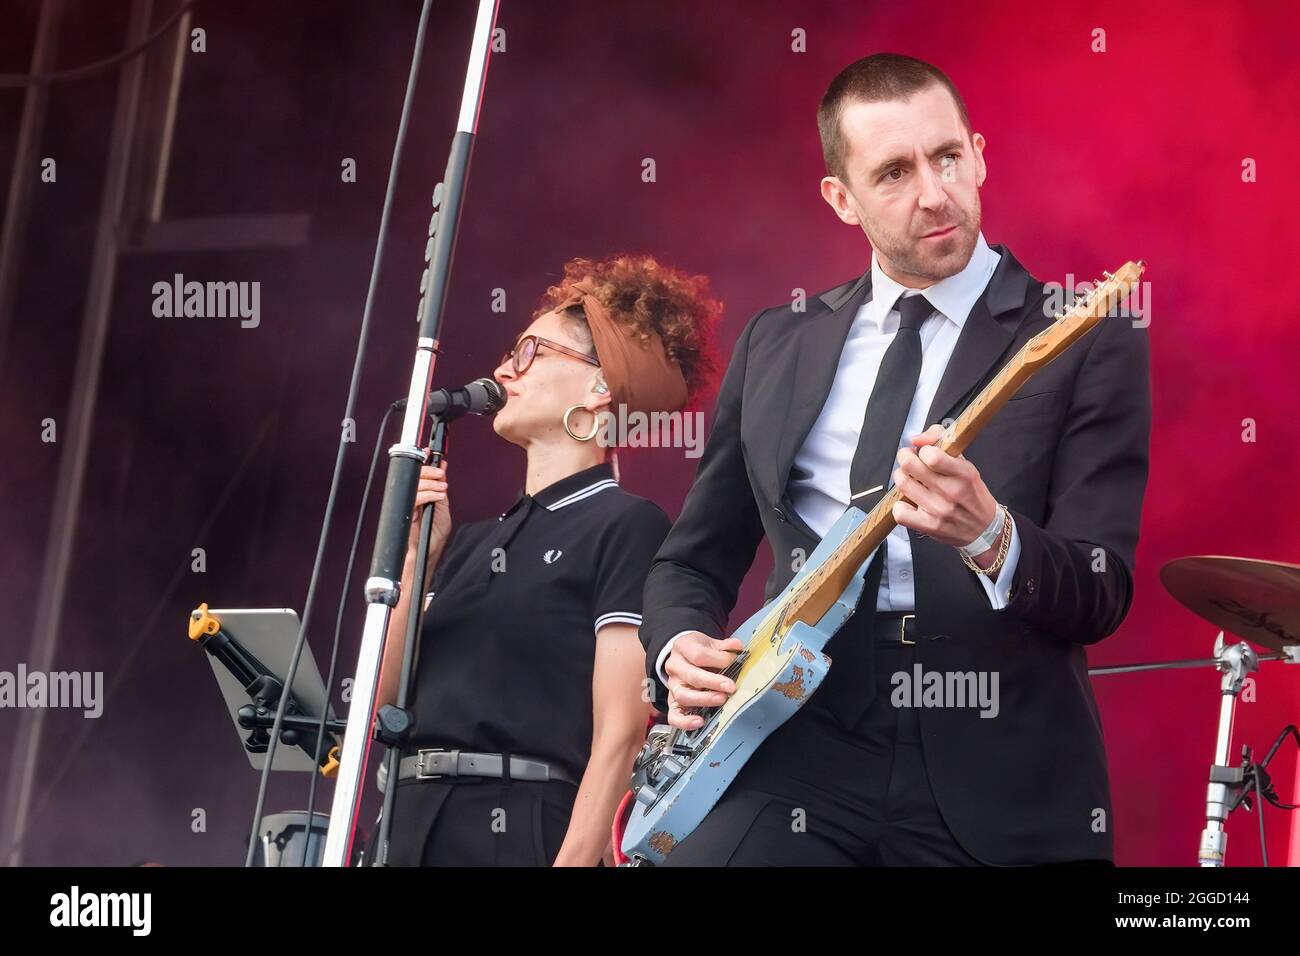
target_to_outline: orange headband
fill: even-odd
[[[677,411],[686,404],[688,389],[681,371],[668,357],[660,335],[651,331],[648,343],[642,343],[633,333],[614,322],[589,281],[585,279],[571,285],[571,295],[554,309],[559,312],[573,304],[580,304],[585,312],[592,335],[594,347],[613,401],[632,412]]]

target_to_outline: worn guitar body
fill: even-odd
[[[875,502],[868,512],[851,506],[832,527],[787,588],[733,633],[745,646],[727,672],[737,689],[720,707],[696,711],[706,719],[701,729],[687,732],[664,725],[654,727],[636,763],[632,783],[635,801],[625,824],[622,849],[632,865],[660,864],[704,819],[750,757],[769,735],[802,707],[821,684],[832,663],[822,650],[857,606],[866,567],[894,526],[893,505],[906,500],[896,487],[859,490],[850,499]],[[964,409],[934,446],[956,458],[1020,386],[1112,311],[1131,293],[1144,269],[1143,262],[1130,262],[1077,296],[1049,327],[1031,338]]]
[[[856,607],[870,555],[850,583],[815,623],[782,621],[783,613],[797,593],[866,519],[866,512],[851,506],[833,526],[784,591],[745,622],[732,634],[746,645],[735,681],[737,689],[726,705],[713,711],[698,731],[673,733],[665,724],[651,732],[661,745],[675,735],[674,752],[660,752],[658,766],[638,766],[636,800],[624,829],[623,852],[635,862],[657,864],[702,821],[758,746],[806,703],[828,672],[831,662],[821,651]],[[709,759],[688,759],[702,749],[708,749]],[[665,785],[656,788],[653,771]]]

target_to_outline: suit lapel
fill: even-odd
[[[1004,245],[996,244],[991,247],[1000,253],[1001,258],[983,293],[976,301],[965,322],[926,417],[926,426],[942,422],[986,376],[1011,344],[1026,297],[1029,275]]]
[[[793,378],[788,384],[789,403],[778,432],[779,437],[774,466],[768,474],[770,500],[777,501],[783,495],[794,457],[809,433],[827,399],[849,329],[860,307],[870,298],[871,276],[869,269],[862,277],[818,296],[829,310],[809,321],[803,334],[797,340],[798,354],[793,366]]]
[[[772,469],[765,474],[769,501],[779,501],[783,496],[794,458],[823,408],[833,382],[848,331],[861,306],[871,298],[871,271],[818,297],[828,310],[810,321],[797,341],[798,352],[791,379],[779,384],[791,397],[779,424],[777,450]],[[1029,286],[1029,274],[1003,244],[991,246],[1002,256],[985,290],[970,311],[925,420],[930,424],[942,421],[984,379],[1012,343]]]

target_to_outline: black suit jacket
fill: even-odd
[[[919,660],[926,671],[998,672],[1001,711],[996,718],[980,718],[975,708],[921,708],[920,717],[925,757],[934,793],[950,830],[969,853],[993,865],[1113,857],[1111,809],[1101,723],[1087,674],[1085,647],[1116,631],[1131,604],[1141,504],[1147,476],[1150,423],[1149,344],[1147,330],[1118,315],[1103,322],[1023,386],[965,451],[994,496],[1012,513],[1022,543],[1008,606],[997,612],[954,548],[911,532]],[[647,651],[647,673],[659,683],[653,664],[667,640],[686,628],[722,638],[741,583],[765,535],[776,558],[764,600],[776,596],[795,574],[794,549],[810,554],[819,539],[796,514],[786,491],[792,462],[825,403],[850,325],[871,291],[871,273],[810,299],[803,313],[784,305],[759,312],[743,330],[722,383],[713,424],[693,487],[646,580],[641,637]],[[1047,290],[1000,244],[1001,261],[967,319],[926,418],[930,424],[954,417],[1026,340],[1052,322]],[[863,597],[854,619],[874,616],[875,592]],[[822,692],[838,679],[833,663]],[[836,640],[826,650],[834,662]]]

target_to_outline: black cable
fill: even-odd
[[[0,74],[0,88],[17,88],[80,79],[117,65],[140,54],[166,33],[171,26],[197,4],[200,0],[188,0],[162,23],[155,31],[135,46],[112,56],[77,67],[41,74]]]
[[[1270,748],[1260,766],[1267,767],[1282,744],[1289,736],[1295,740],[1300,748],[1300,732],[1294,724],[1288,724],[1279,734]],[[1300,805],[1279,803],[1276,799],[1272,799],[1275,805],[1281,808],[1290,810],[1300,808]]]
[[[1265,837],[1265,831],[1263,817],[1263,808],[1264,802],[1262,796],[1260,778],[1262,774],[1256,773],[1254,777],[1257,811],[1262,859],[1262,864],[1265,868],[1269,866]]]
[[[423,1],[399,125],[395,140],[375,251],[343,422],[355,422],[355,408],[387,233],[395,196],[398,171],[413,102],[431,4],[431,0]],[[344,459],[350,443],[347,428],[341,428],[336,458],[299,632],[285,677],[284,687],[274,721],[260,781],[244,866],[252,867],[273,762],[288,702],[304,645],[339,487]],[[350,725],[346,732],[370,734],[369,715],[363,717],[349,713],[349,721],[365,722],[367,726]]]
[[[1259,768],[1266,768],[1284,741],[1289,737],[1293,738],[1300,747],[1300,733],[1295,725],[1289,724],[1280,732],[1261,763]],[[1259,809],[1259,821],[1261,850],[1263,866],[1269,866],[1264,833],[1263,816],[1263,794],[1260,788],[1260,774],[1256,772],[1255,779],[1257,802]],[[1268,801],[1282,809],[1289,810],[1300,808],[1297,804],[1282,803],[1270,789]]]
[[[319,720],[315,745],[313,753],[319,754],[323,742],[329,707],[330,691],[334,684],[342,628],[355,560],[366,515],[371,490],[389,421],[395,409],[391,404],[385,413],[377,431],[371,462],[359,508],[339,601],[339,605],[326,684],[326,703]],[[314,802],[319,773],[314,771],[309,791],[307,810],[307,833],[311,835],[314,816]],[[301,866],[307,866],[307,843],[305,843]]]

